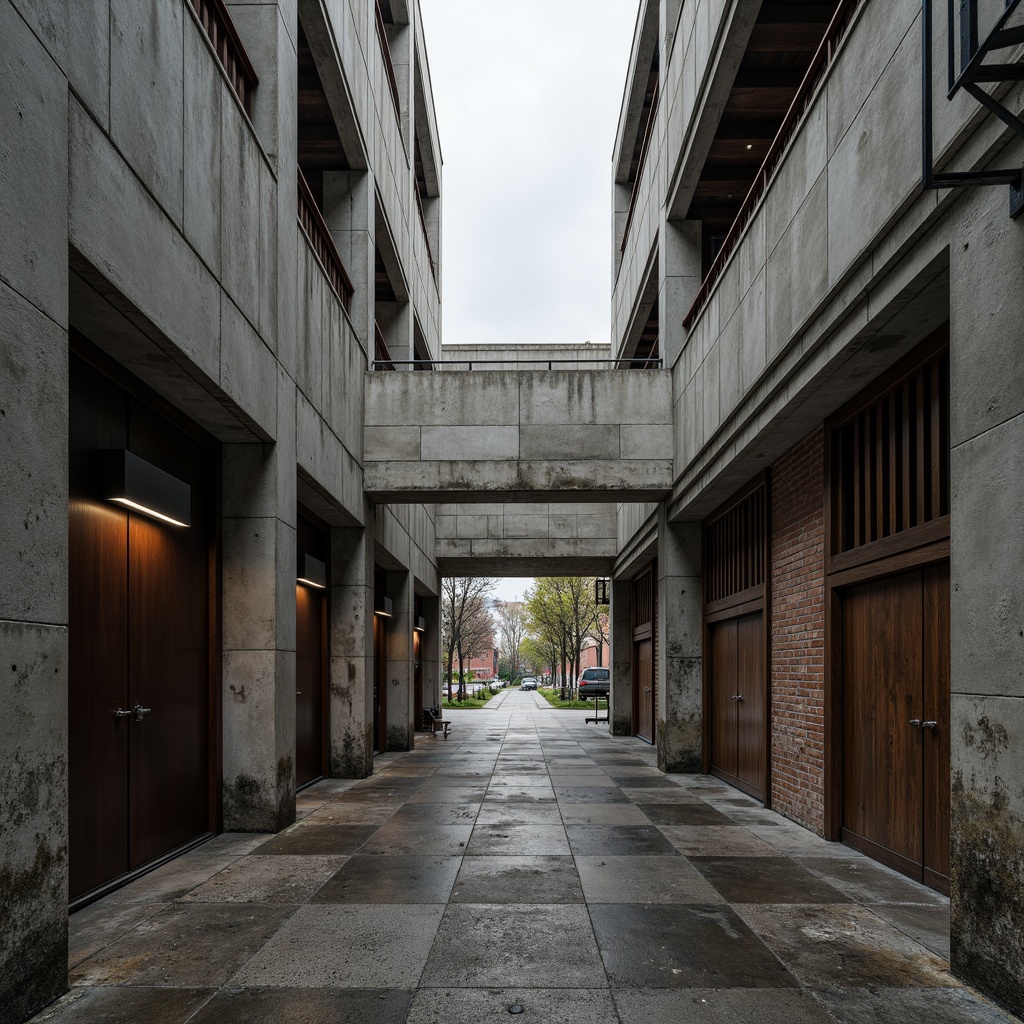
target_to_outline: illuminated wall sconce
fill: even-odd
[[[305,552],[301,557],[299,569],[298,582],[317,589],[326,589],[327,583],[327,574],[325,562]]]
[[[170,524],[186,527],[191,526],[190,507],[190,485],[153,465],[128,450],[117,449],[100,452],[102,497],[134,511]]]
[[[389,597],[385,597],[376,600],[375,603],[374,615],[387,618],[393,617],[393,602]]]
[[[426,631],[426,621],[424,616],[418,616],[414,627],[415,631],[422,633]]]

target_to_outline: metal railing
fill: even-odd
[[[471,371],[474,366],[499,365],[509,368],[517,368],[523,365],[544,365],[551,371],[555,364],[563,364],[571,367],[583,364],[614,364],[611,368],[638,369],[661,369],[664,361],[660,358],[607,358],[557,359],[483,359],[393,360],[388,357],[377,357],[373,364],[373,369],[392,369],[402,366],[410,366],[414,368],[442,369],[454,366],[466,366]]]
[[[683,319],[683,327],[688,331],[704,307],[728,260],[768,188],[771,177],[780,164],[802,121],[803,116],[809,108],[815,89],[832,62],[856,9],[865,0],[841,0],[832,19],[762,164],[689,310]]]
[[[297,167],[298,189],[298,216],[301,227],[328,280],[346,311],[350,311],[354,287],[348,275],[319,208],[301,169]]]
[[[252,100],[258,81],[258,77],[234,26],[223,0],[191,0],[192,5],[235,92],[248,116],[252,115]]]

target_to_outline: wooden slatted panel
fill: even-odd
[[[653,567],[646,570],[633,581],[632,620],[632,627],[635,632],[639,630],[653,630],[654,614],[654,578]]]
[[[257,75],[233,24],[232,20],[223,0],[191,0],[192,5],[234,90],[248,115],[252,115],[252,100],[258,81]]]
[[[837,512],[833,554],[845,552],[937,520],[949,514],[949,357],[945,352],[924,365],[832,430],[832,497]]]
[[[742,500],[705,525],[706,579],[704,600],[707,605],[764,585],[766,540],[766,490],[763,483]]]

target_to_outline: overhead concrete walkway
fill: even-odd
[[[662,776],[651,747],[584,724],[585,712],[540,711],[532,695],[512,691],[497,708],[451,713],[455,728],[448,741],[422,734],[413,753],[381,756],[370,780],[321,782],[300,796],[300,823],[279,836],[224,835],[70,918],[72,993],[35,1019],[58,1022],[129,1021],[208,1024],[350,1021],[471,1024],[508,1020],[510,1007],[523,1006],[522,1020],[548,1024],[824,1024],[997,1023],[1011,1020],[946,974],[948,901],[841,846],[826,843],[706,776]]]
[[[658,500],[668,494],[674,478],[672,376],[669,370],[438,371],[430,372],[369,372],[364,375],[364,491],[377,502],[590,502]]]

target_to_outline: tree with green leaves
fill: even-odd
[[[562,696],[565,700],[572,695],[579,672],[583,647],[599,626],[599,610],[594,599],[594,577],[557,577],[537,579],[534,587],[527,592],[526,602],[528,632],[546,651],[550,651],[553,670],[560,678]]]

